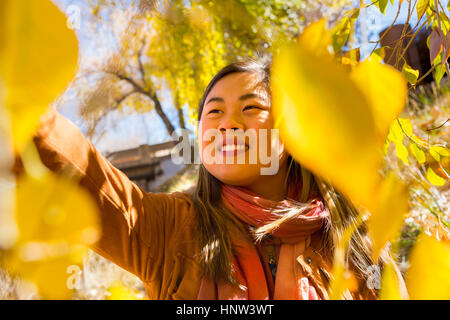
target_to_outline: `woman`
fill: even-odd
[[[216,130],[226,139],[212,152],[234,161],[239,154],[246,155],[246,163],[213,163],[202,156],[197,186],[191,195],[184,193],[160,194],[146,193],[134,184],[121,172],[115,168],[87,141],[76,127],[56,112],[47,114],[34,140],[45,165],[55,171],[65,170],[81,177],[81,183],[95,198],[100,208],[102,236],[93,248],[98,253],[139,277],[144,283],[150,299],[328,299],[333,250],[344,229],[356,220],[357,212],[339,193],[295,162],[286,151],[277,152],[278,169],[275,174],[262,175],[260,169],[264,167],[259,156],[256,163],[248,163],[249,152],[265,143],[270,146],[274,140],[257,135],[256,144],[245,139],[244,144],[225,138],[231,132],[242,132],[251,129],[258,133],[273,128],[274,124],[270,102],[269,65],[250,60],[226,66],[211,80],[199,104],[199,131]],[[366,285],[368,267],[374,264],[370,257],[370,243],[363,225],[354,235],[347,254],[349,266],[357,281],[357,286],[343,295],[345,299],[375,299],[377,293]],[[200,137],[199,142],[204,151],[211,141]]]

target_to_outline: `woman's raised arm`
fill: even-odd
[[[119,170],[112,166],[106,158],[102,156],[73,123],[52,109],[42,119],[41,125],[35,136],[34,141],[43,162],[47,167],[56,172],[63,171],[77,177],[82,185],[94,198],[99,207],[102,232],[100,240],[94,245],[93,250],[127,270],[135,274],[144,281],[149,281],[164,262],[164,251],[168,245],[168,234],[173,234],[177,225],[177,211],[183,211],[184,204],[180,202],[181,198],[170,195],[146,193],[131,181]]]

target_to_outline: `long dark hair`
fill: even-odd
[[[247,232],[231,212],[221,202],[221,182],[208,172],[204,166],[200,164],[199,168],[197,185],[191,196],[198,216],[199,239],[201,251],[200,260],[204,275],[217,282],[222,281],[234,283],[231,267],[231,258],[234,253],[230,235],[234,232],[239,232],[249,237]],[[301,202],[305,202],[309,197],[309,192],[315,188],[322,197],[331,217],[329,224],[323,230],[323,243],[330,257],[332,257],[337,244],[346,228],[357,221],[358,212],[352,204],[330,185],[314,175],[303,167],[290,156],[288,156],[288,168],[286,185],[293,183],[302,186]],[[356,276],[360,283],[360,292],[367,289],[365,284],[368,277],[366,273],[368,267],[374,264],[371,258],[371,244],[364,222],[354,233],[351,239],[347,255],[347,263]],[[246,72],[260,75],[261,83],[270,94],[270,60],[257,60],[249,59],[244,61],[233,63],[220,70],[211,81],[207,87],[199,103],[198,112],[198,120],[200,121],[206,97],[217,82],[229,74]]]

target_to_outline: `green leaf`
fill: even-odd
[[[380,0],[376,2],[376,5],[379,9],[382,14],[385,14],[386,9],[388,4],[388,0]]]
[[[417,145],[413,143],[411,144],[410,145],[410,150],[411,152],[420,164],[425,163],[426,159],[425,153],[418,147],[417,146]]]
[[[446,70],[443,64],[441,64],[437,66],[435,70],[435,77],[436,83],[439,87],[441,81],[443,77],[446,72]]]
[[[426,176],[429,181],[430,182],[434,185],[437,186],[441,186],[445,184],[445,180],[434,172],[431,168],[428,168]]]
[[[416,83],[419,75],[419,71],[414,69],[407,64],[405,63],[402,69],[402,72],[405,77],[409,83],[414,84]]]

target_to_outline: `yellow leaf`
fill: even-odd
[[[444,147],[440,146],[431,146],[430,149],[430,153],[432,152],[438,155],[439,155],[439,157],[435,160],[440,161],[440,156],[444,157],[449,157],[450,155],[450,153],[448,149]]]
[[[37,255],[43,251],[49,250],[48,244],[38,244],[34,243],[27,247],[22,247],[20,251],[16,252],[9,252],[5,255],[6,261],[4,266],[10,273],[33,283],[37,287],[40,298],[53,300],[58,299],[71,299],[73,293],[72,288],[67,285],[68,278],[67,269],[71,266],[80,264],[80,261],[73,259],[70,255],[64,254],[48,257],[42,260],[38,260],[24,261],[22,255]],[[84,248],[84,253],[87,253],[87,248]],[[31,251],[27,253],[22,251]]]
[[[373,114],[367,101],[343,67],[324,57],[316,55],[306,48],[290,46],[284,49],[274,60],[272,70],[273,110],[276,124],[280,130],[280,135],[287,149],[294,158],[318,175],[323,177],[352,198],[362,204],[373,202],[371,194],[379,180],[377,170],[381,156],[378,147]]]
[[[62,240],[72,243],[80,243],[89,245],[96,241],[99,235],[97,229],[98,225],[97,208],[89,194],[75,183],[65,178],[57,176],[50,172],[40,179],[31,177],[23,177],[18,181],[17,190],[16,218],[18,227],[20,231],[19,242],[38,241],[58,241]]]
[[[375,206],[371,211],[371,215],[368,222],[368,226],[369,234],[373,242],[373,259],[376,261],[382,249],[386,246],[387,242],[392,241],[395,237],[399,235],[403,222],[404,216],[408,211],[408,194],[406,186],[391,172],[383,181],[380,186],[375,196],[376,200]]]
[[[419,76],[419,71],[414,69],[407,64],[406,63],[403,65],[402,72],[406,79],[409,83],[414,84],[416,83]]]
[[[301,48],[309,50],[317,55],[322,56],[327,56],[331,57],[331,48],[332,40],[330,31],[326,28],[326,19],[321,19],[318,21],[313,23],[305,29],[303,33],[298,37],[298,43]]]
[[[408,159],[408,151],[406,147],[401,143],[396,142],[395,144],[396,152],[397,155],[399,159],[401,159],[407,166],[409,162]]]
[[[402,298],[400,292],[399,281],[398,276],[391,261],[384,266],[381,279],[381,285],[380,300],[399,300]]]
[[[14,247],[7,252],[7,266],[16,274],[36,284],[42,297],[46,299],[69,298],[70,292],[66,285],[67,279],[66,269],[71,265],[81,263],[88,246],[97,241],[99,237],[97,209],[95,204],[88,194],[75,183],[66,179],[49,172],[39,179],[29,176],[21,177],[17,184],[16,199],[16,221],[19,232],[18,240]]]
[[[411,299],[435,299],[450,300],[450,249],[448,244],[440,242],[433,238],[425,234],[421,234],[412,250],[410,258],[410,267],[406,275],[406,282],[409,294]]]
[[[439,162],[440,160],[440,154],[435,148],[435,146],[431,146],[429,150],[429,154],[437,161]]]
[[[445,184],[445,180],[434,172],[430,166],[427,170],[426,176],[429,182],[430,182],[434,185],[439,186],[441,186]]]
[[[409,118],[398,118],[397,121],[401,127],[402,132],[410,137],[412,137],[414,133],[413,132],[411,121]]]
[[[385,49],[386,48],[382,47],[377,49],[370,55],[369,60],[370,60],[375,63],[381,63],[381,61],[383,61],[385,57]]]
[[[140,299],[137,292],[131,289],[126,287],[122,284],[119,282],[117,282],[112,284],[108,290],[110,295],[109,294],[108,300],[138,300]]]
[[[6,106],[12,116],[12,127],[15,147],[21,150],[32,135],[38,124],[39,116],[44,113],[49,104],[64,90],[74,76],[78,61],[78,46],[76,37],[73,31],[67,28],[65,15],[49,0],[2,0],[0,27],[0,83],[3,83]]]
[[[421,164],[426,162],[426,158],[425,154],[416,144],[412,143],[411,142],[410,147],[411,152],[420,164]]]
[[[392,123],[402,111],[406,103],[407,91],[406,81],[400,72],[390,66],[372,61],[366,60],[355,68],[351,74],[351,78],[365,96],[372,110],[379,139],[380,147],[384,140]]]

